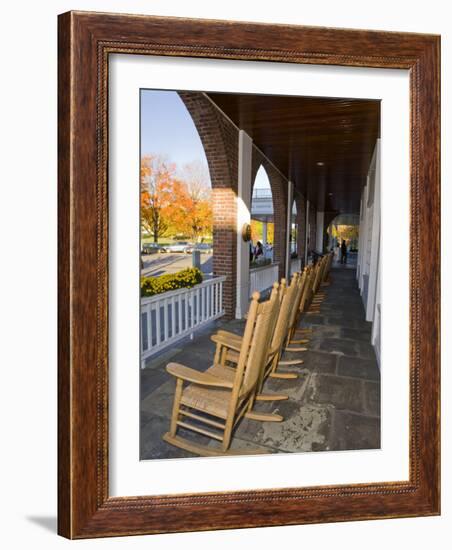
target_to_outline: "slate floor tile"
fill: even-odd
[[[330,446],[330,450],[347,450],[370,449],[380,449],[380,419],[336,410],[334,413],[334,418],[331,431],[332,435]]]
[[[320,374],[314,374],[311,378],[308,391],[309,393],[309,402],[311,403],[332,405],[336,409],[341,409],[359,412],[364,412],[364,407],[363,388],[361,380]]]
[[[337,374],[341,376],[347,376],[379,381],[380,379],[380,371],[375,360],[343,356],[338,358],[338,367]]]

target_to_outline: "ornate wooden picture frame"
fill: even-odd
[[[58,532],[67,538],[77,538],[252,527],[399,517],[438,515],[440,510],[440,331],[440,122],[440,37],[429,35],[140,16],[131,15],[70,12],[59,16],[58,195],[59,221],[58,270],[59,313],[58,320],[58,386],[59,411]],[[408,481],[260,490],[133,497],[110,497],[108,486],[108,381],[109,373],[108,350],[108,74],[109,54],[173,56],[397,69],[408,69],[410,76],[410,378],[410,448]]]

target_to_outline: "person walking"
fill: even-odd
[[[258,241],[254,252],[255,260],[257,260],[259,256],[263,256],[264,254],[263,246],[261,242],[259,241]]]
[[[343,238],[341,246],[341,264],[346,264],[347,258],[347,248],[345,240]]]

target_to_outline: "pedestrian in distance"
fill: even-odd
[[[347,260],[347,246],[345,241],[343,238],[341,246],[341,264],[346,264]]]

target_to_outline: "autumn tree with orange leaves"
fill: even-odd
[[[143,230],[148,232],[153,236],[154,242],[158,242],[158,239],[166,235],[170,226],[170,213],[168,210],[171,204],[172,198],[172,191],[175,167],[168,164],[162,157],[156,156],[146,156],[141,159],[140,175],[141,197],[141,225]]]
[[[211,190],[208,182],[209,178],[206,166],[199,162],[192,162],[184,166],[179,174],[181,181],[180,192],[175,195],[178,201],[177,208],[179,209],[180,221],[179,228],[181,232],[189,236],[193,241],[197,242],[204,235],[212,233],[213,217],[211,201]]]
[[[257,241],[263,241],[263,224],[260,220],[251,219],[251,239],[253,243],[257,243]],[[272,244],[274,243],[274,222],[267,222],[267,243]]]
[[[207,168],[200,163],[195,162],[184,166],[180,172],[176,173],[176,166],[167,162],[163,157],[147,155],[141,159],[141,228],[153,236],[154,242],[158,242],[159,238],[170,235],[188,235],[193,241],[197,241],[203,236],[212,233],[212,217],[211,194],[208,178]]]

